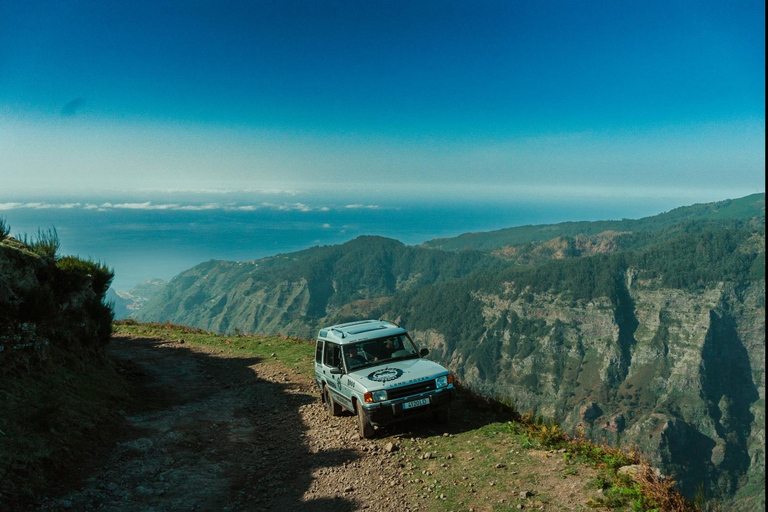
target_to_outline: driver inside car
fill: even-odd
[[[361,355],[359,354],[356,346],[353,345],[349,347],[347,355],[347,363],[350,368],[353,368],[361,365],[365,363],[365,361]]]

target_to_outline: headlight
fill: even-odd
[[[387,395],[386,391],[382,390],[378,391],[376,391],[372,392],[372,396],[374,400],[374,401],[379,402],[387,400]]]
[[[364,399],[366,403],[380,402],[387,400],[387,393],[383,390],[378,390],[380,391],[368,392],[364,393]]]
[[[437,378],[435,382],[436,382],[436,388],[442,388],[448,386],[448,385],[453,383],[453,378],[451,374],[449,374]]]

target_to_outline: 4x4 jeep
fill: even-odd
[[[449,419],[449,406],[455,392],[452,375],[443,366],[423,358],[429,353],[427,349],[418,350],[406,330],[391,322],[375,320],[367,320],[331,326],[320,330],[317,341],[314,368],[323,403],[332,416],[337,416],[345,409],[357,415],[360,436],[367,439],[374,435],[374,426],[385,426],[395,422],[426,414],[432,414],[437,421],[444,422]]]

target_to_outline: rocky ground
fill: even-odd
[[[137,405],[122,412],[128,425],[109,452],[72,475],[62,491],[40,503],[41,510],[187,511],[192,510],[296,510],[323,511],[440,509],[441,492],[439,473],[453,455],[429,453],[429,436],[453,436],[450,432],[438,433],[431,422],[418,422],[379,432],[374,440],[359,440],[354,415],[331,418],[318,400],[314,383],[304,374],[275,361],[233,356],[227,352],[166,340],[115,336],[109,352],[134,386]],[[554,510],[582,508],[586,495],[571,489],[543,503],[529,501],[529,495],[539,492],[529,488],[497,500],[497,505],[485,504],[468,485],[463,510],[490,510],[503,506]],[[531,465],[543,475],[559,475],[562,458],[545,455]],[[452,432],[466,428],[457,420],[447,427]],[[435,465],[431,470],[421,469],[425,460]],[[583,489],[583,481],[566,485]],[[456,476],[455,489],[464,483]]]

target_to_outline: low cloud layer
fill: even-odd
[[[356,204],[327,206],[325,205],[313,206],[298,202],[292,203],[275,203],[263,202],[259,204],[216,203],[185,204],[177,203],[155,203],[151,201],[133,202],[114,203],[110,202],[96,203],[80,203],[22,202],[8,202],[0,203],[0,211],[5,211],[23,209],[33,209],[37,210],[52,209],[75,209],[105,211],[125,210],[146,211],[233,211],[250,212],[264,210],[294,212],[325,212],[337,210],[360,209],[378,210],[386,208],[373,204]]]

